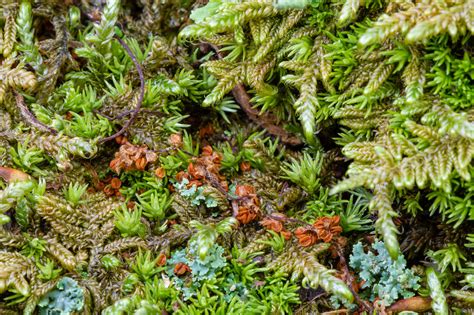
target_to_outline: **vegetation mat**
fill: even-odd
[[[474,0],[197,0],[2,0],[0,12],[0,314],[369,314],[472,314],[474,310],[474,42]]]

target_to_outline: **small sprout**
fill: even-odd
[[[83,185],[81,185],[77,182],[73,183],[75,184],[70,183],[67,188],[68,189],[64,189],[64,195],[66,199],[72,206],[76,206],[82,203],[83,203],[82,197],[83,195],[86,191],[88,186],[87,184]]]
[[[427,281],[428,287],[430,291],[430,295],[432,299],[431,306],[433,310],[436,315],[449,314],[448,306],[442,285],[435,270],[431,267],[428,267],[426,271]]]
[[[145,235],[146,231],[145,225],[141,221],[141,217],[142,211],[136,208],[132,211],[130,211],[124,206],[122,206],[122,210],[115,211],[115,225],[121,234],[122,237],[137,236],[143,237]]]
[[[134,273],[130,273],[124,280],[123,282],[122,289],[125,293],[129,293],[132,292],[136,284],[140,283],[140,279],[138,275]]]
[[[258,242],[257,243],[265,244],[271,246],[274,252],[277,253],[282,253],[285,247],[285,239],[284,235],[280,234],[277,233],[271,230],[269,231],[268,231],[271,235],[270,239],[256,241]]]
[[[36,263],[36,265],[40,271],[39,278],[46,281],[52,280],[56,278],[61,274],[62,270],[62,268],[55,269],[56,265],[53,260],[47,259],[45,263],[46,264]]]
[[[157,263],[159,257],[152,258],[152,253],[149,251],[144,252],[139,251],[135,259],[135,261],[131,266],[132,271],[143,281],[147,281],[153,278],[154,275],[160,272]]]
[[[69,28],[72,29],[77,28],[79,25],[80,24],[81,12],[79,8],[75,6],[71,6],[69,10],[68,15]]]
[[[273,6],[279,10],[296,9],[302,10],[303,9],[311,3],[311,1],[309,0],[273,0]]]
[[[33,190],[34,186],[34,182],[30,180],[24,181],[14,181],[8,184],[5,189],[0,191],[0,225],[10,222],[10,216],[5,214],[4,213],[11,209],[29,193]]]
[[[455,272],[461,269],[461,260],[466,260],[466,257],[457,244],[451,243],[444,248],[434,252],[430,250],[427,254],[429,256],[438,263],[439,267],[441,268],[441,272],[443,272],[449,267],[451,267],[452,271]]]
[[[197,244],[197,251],[201,260],[204,260],[209,251],[215,243],[219,235],[221,235],[230,232],[237,224],[237,219],[230,217],[225,219],[214,225],[206,225],[194,220],[189,223],[190,226],[197,229],[197,233],[193,236],[192,240]]]
[[[320,186],[320,182],[319,175],[321,171],[323,159],[322,155],[318,152],[313,158],[309,153],[305,152],[302,157],[298,159],[292,158],[290,162],[285,162],[282,170],[285,174],[284,179],[288,179],[294,183],[298,185],[310,194],[314,193],[318,190]]]
[[[46,250],[47,242],[44,240],[36,238],[30,238],[30,236],[25,233],[27,240],[26,244],[22,247],[22,254],[26,256],[27,257],[33,257],[38,260],[39,259],[43,256],[43,254]]]
[[[155,191],[151,191],[151,193],[145,193],[140,196],[136,196],[139,202],[139,207],[143,210],[143,215],[153,220],[159,220],[161,221],[165,219],[167,210],[169,209],[173,200],[171,196],[167,193],[159,193]]]
[[[10,153],[12,157],[13,162],[19,167],[23,170],[28,172],[33,171],[39,174],[44,174],[44,170],[41,170],[38,165],[45,161],[44,155],[42,150],[32,147],[28,147],[28,141],[23,143],[18,143],[16,150],[13,148],[10,149]]]
[[[107,270],[110,271],[118,268],[121,264],[120,260],[116,257],[112,255],[108,254],[106,255],[104,255],[101,259],[102,266]]]

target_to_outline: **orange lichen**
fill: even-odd
[[[103,189],[104,194],[110,197],[111,196],[115,195],[116,190],[112,188],[111,185],[106,185]]]
[[[175,265],[174,272],[175,275],[180,276],[186,274],[187,272],[191,272],[191,268],[184,263],[180,262]]]
[[[253,221],[258,217],[258,213],[252,209],[250,209],[246,207],[239,207],[239,210],[237,215],[236,218],[239,222],[243,224],[247,224]]]
[[[122,183],[120,179],[118,178],[112,178],[111,183],[110,181],[110,186],[114,189],[118,189],[120,188]]]
[[[201,138],[205,138],[205,137],[213,135],[215,131],[213,125],[211,124],[207,124],[207,125],[199,129],[199,137]]]
[[[255,192],[255,188],[250,185],[237,185],[235,191],[236,196],[240,198],[237,200],[238,212],[234,215],[238,221],[243,224],[247,224],[257,219],[260,215],[260,201],[258,197]]]
[[[205,177],[205,169],[201,168],[196,168],[193,163],[190,163],[188,166],[187,170],[189,174],[190,175],[191,175],[193,179],[199,180]]]
[[[290,240],[292,237],[292,233],[290,231],[284,230],[279,233],[284,237],[285,240]]]
[[[158,266],[163,266],[165,265],[167,260],[166,255],[162,252],[161,252],[158,257],[156,264]]]
[[[287,240],[291,239],[292,235],[292,233],[284,228],[283,222],[286,217],[284,214],[277,213],[273,213],[271,217],[267,217],[260,221],[261,225],[268,230],[275,231],[273,232],[279,233]]]
[[[162,167],[160,167],[155,170],[155,176],[156,176],[161,179],[163,179],[166,175],[166,170]]]
[[[197,186],[201,186],[204,184],[209,184],[223,191],[228,191],[228,185],[225,177],[220,174],[221,163],[222,157],[217,153],[213,151],[212,147],[208,146],[203,147],[201,156],[195,158],[189,164],[186,172],[182,171],[176,174],[176,179],[179,183],[184,179],[189,180],[188,188],[194,185]]]
[[[273,232],[280,233],[283,229],[283,224],[281,221],[271,218],[267,217],[260,221],[260,223],[261,225],[268,230],[275,231]]]
[[[322,217],[317,220],[313,225],[316,230],[319,239],[327,243],[331,242],[333,238],[338,235],[342,232],[342,228],[339,224],[340,220],[340,216],[333,216],[331,217]]]
[[[313,245],[317,242],[318,238],[316,231],[311,228],[307,227],[298,227],[295,231],[294,233],[297,238],[300,245],[304,247],[308,247]]]
[[[235,190],[235,194],[239,197],[247,197],[255,194],[255,189],[253,186],[249,185],[237,185]]]
[[[119,173],[122,169],[127,171],[136,170],[144,170],[149,163],[154,163],[157,159],[157,154],[151,150],[148,149],[146,145],[138,146],[134,145],[130,143],[125,140],[120,140],[121,144],[119,151],[115,153],[114,159],[110,162],[109,166],[114,172]]]
[[[182,136],[179,134],[173,134],[168,138],[168,142],[173,146],[178,148],[182,146],[183,142],[182,140]]]
[[[250,162],[245,161],[240,163],[240,170],[243,172],[247,172],[251,170],[251,166]]]

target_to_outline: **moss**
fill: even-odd
[[[338,299],[359,312],[379,312],[366,299],[384,299],[375,295],[368,297],[359,292],[356,264],[346,263],[353,244],[374,239],[373,231],[384,240],[377,250],[394,263],[407,256],[407,265],[423,273],[425,260],[431,261],[419,288],[410,291],[419,301],[431,294],[435,313],[468,306],[472,299],[473,227],[472,189],[474,142],[473,44],[473,3],[465,0],[435,1],[282,1],[261,0],[161,1],[156,0],[58,1],[21,1],[7,1],[0,6],[0,266],[1,312],[33,314],[37,308],[54,307],[47,299],[67,275],[82,294],[84,313],[148,313],[217,314],[319,312],[334,310]],[[407,295],[393,294],[387,302],[397,302]],[[384,273],[370,274],[378,280]]]

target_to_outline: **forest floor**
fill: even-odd
[[[474,57],[472,1],[424,1],[401,3],[378,1],[267,1],[263,0],[233,1],[23,0],[0,3],[0,279],[0,314],[384,314],[401,313],[466,314],[474,312],[474,165]]]

